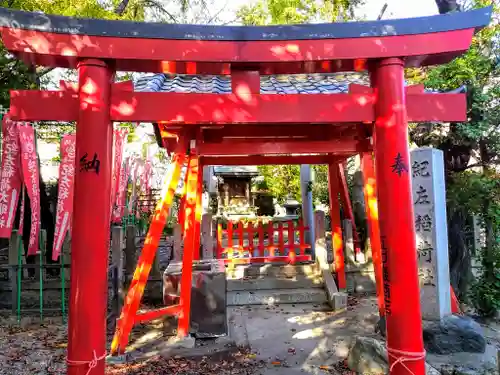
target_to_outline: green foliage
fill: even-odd
[[[269,193],[279,201],[277,202],[283,203],[289,196],[301,202],[300,181],[300,167],[296,165],[267,165],[265,166],[259,166],[259,172],[263,177],[266,185],[267,185]]]
[[[238,15],[244,25],[269,25],[310,23],[315,21],[334,22],[340,19],[352,19],[355,6],[361,4],[362,0],[324,0],[320,1],[314,0],[260,0],[250,5],[246,5],[239,9]]]
[[[500,177],[497,172],[500,164],[500,61],[499,19],[500,15],[498,2],[490,0],[474,0],[469,3],[473,7],[494,6],[494,15],[491,24],[476,34],[468,51],[448,64],[430,68],[407,71],[407,79],[414,83],[424,83],[426,87],[448,92],[465,85],[467,92],[468,122],[446,125],[440,124],[424,125],[418,140],[419,146],[432,145],[447,151],[447,189],[448,209],[450,213],[463,212],[480,218],[486,239],[478,255],[481,265],[478,277],[469,288],[470,299],[478,312],[484,315],[492,315],[500,306],[500,261]],[[414,137],[418,130],[418,126],[410,131]],[[465,259],[465,253],[459,256]],[[481,167],[472,171],[473,167]]]
[[[119,20],[144,21],[147,15],[158,21],[176,22],[188,12],[192,10],[191,3],[195,3],[201,9],[207,9],[207,0],[171,0],[166,2],[162,0],[30,0],[0,0],[0,6],[13,9],[74,17]],[[9,90],[14,89],[34,89],[47,80],[47,74],[53,69],[26,65],[21,61],[16,59],[0,45],[0,108],[9,108]],[[210,12],[206,11],[199,14],[204,17],[210,17]],[[216,19],[215,15],[211,19]]]
[[[10,101],[10,89],[31,89],[36,88],[36,86],[33,74],[28,67],[8,53],[2,45],[0,49],[0,106],[3,108],[8,108],[8,104]]]
[[[328,174],[328,165],[313,165],[314,177],[314,181],[312,185],[312,192],[313,198],[315,202],[319,202],[323,204],[328,204],[329,200]]]
[[[465,206],[470,213],[485,218],[489,218],[495,222],[500,226],[500,175],[492,172],[486,173],[470,171],[454,174],[448,187],[448,206],[451,208],[461,207]]]
[[[257,182],[257,187],[262,190],[269,192],[273,197],[277,199],[279,203],[284,203],[289,197],[301,202],[300,166],[296,165],[269,165],[267,166],[259,166],[259,172],[263,177],[263,181]],[[314,201],[319,202],[323,204],[327,204],[329,200],[328,185],[328,169],[326,165],[312,165],[312,171],[314,175],[314,180],[307,188],[308,191],[312,191]]]
[[[470,289],[470,298],[474,306],[481,315],[489,317],[494,316],[500,309],[500,247],[498,243],[492,253],[494,258],[486,256],[485,251],[481,252],[479,259],[481,263],[481,271],[479,276],[473,282]],[[485,270],[492,269],[493,273],[489,276]]]
[[[477,156],[480,165],[485,166],[499,163],[500,139],[500,79],[500,41],[498,37],[500,33],[500,26],[499,22],[500,12],[499,6],[491,0],[475,0],[473,3],[474,7],[481,7],[494,4],[494,16],[491,24],[476,34],[474,38],[470,49],[462,56],[447,64],[427,69],[413,70],[409,72],[408,79],[415,83],[425,83],[426,87],[444,91],[453,90],[465,85],[467,89],[468,111],[468,122],[456,126],[450,134],[445,134],[444,137],[450,139],[453,144],[470,144],[477,149],[481,147]],[[443,141],[441,137],[437,142]]]
[[[54,14],[75,17],[94,18],[103,19],[144,20],[145,11],[147,2],[140,0],[129,0],[125,10],[122,14],[118,14],[117,7],[122,1],[79,0],[81,1],[69,0],[2,0],[0,3],[1,6],[15,9],[20,9],[26,11],[36,11],[48,14]]]

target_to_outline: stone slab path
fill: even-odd
[[[248,345],[255,358],[262,366],[256,374],[265,375],[293,375],[354,374],[343,366],[351,344],[356,336],[374,337],[379,340],[384,339],[374,332],[375,323],[378,319],[376,298],[370,297],[357,299],[350,297],[347,310],[338,312],[327,311],[316,305],[284,305],[271,307],[259,306],[251,306],[244,308],[229,308],[228,315],[232,329],[231,333],[238,345]],[[482,326],[487,343],[486,351],[482,354],[466,353],[458,353],[447,355],[438,355],[428,354],[426,360],[432,366],[447,375],[457,374],[464,375],[490,375],[497,374],[497,353],[500,349],[500,324],[491,323]]]
[[[228,313],[230,323],[233,328],[232,334],[238,345],[248,345],[256,360],[266,365],[257,373],[265,375],[310,374],[347,374],[352,373],[343,369],[343,361],[347,354],[353,338],[357,335],[362,335],[366,336],[375,335],[373,328],[377,319],[376,300],[372,298],[367,298],[359,301],[352,299],[350,305],[347,310],[339,312],[331,312],[319,305],[303,305],[253,306],[242,308],[232,308]]]

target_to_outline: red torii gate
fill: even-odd
[[[164,195],[156,210],[126,304],[112,350],[124,351],[131,326],[136,322],[170,312],[179,313],[179,332],[186,335],[189,322],[190,288],[183,288],[180,305],[141,316],[136,312],[183,163],[188,158],[189,167],[186,202],[186,243],[183,262],[182,285],[190,285],[193,253],[199,241],[200,163],[230,163],[237,158],[252,156],[254,162],[264,163],[263,156],[272,154],[277,162],[282,154],[303,153],[300,162],[332,161],[363,152],[364,171],[372,171],[371,144],[374,152],[378,185],[379,223],[372,214],[371,224],[379,225],[380,243],[383,271],[378,272],[379,288],[383,286],[384,304],[387,321],[387,342],[391,372],[395,374],[425,374],[410,177],[407,121],[466,121],[465,96],[458,94],[424,94],[420,88],[404,88],[404,68],[448,62],[468,49],[475,29],[486,26],[491,16],[491,8],[424,18],[356,23],[258,27],[231,27],[160,24],[78,19],[1,9],[3,43],[8,50],[29,63],[54,67],[74,67],[79,71],[79,91],[12,91],[10,114],[13,120],[77,121],[77,161],[84,162],[85,154],[98,156],[100,163],[99,173],[77,168],[75,188],[68,357],[68,375],[104,374],[105,335],[111,168],[112,121],[160,122],[164,131],[169,132],[166,141],[175,153]],[[114,72],[119,71],[232,75],[233,93],[227,95],[135,92],[112,85]],[[260,95],[258,75],[348,71],[369,70],[372,88],[352,87],[350,94]],[[243,141],[225,137],[226,133],[255,140]],[[330,173],[331,195],[335,194],[333,168]],[[178,134],[179,141],[172,141],[171,134]]]

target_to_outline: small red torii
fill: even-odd
[[[159,122],[174,156],[163,196],[156,209],[112,347],[113,352],[123,352],[133,323],[166,313],[179,313],[179,333],[186,336],[189,324],[190,288],[182,288],[180,304],[145,315],[136,313],[184,162],[188,163],[185,221],[185,245],[181,285],[190,285],[194,249],[199,247],[202,163],[226,163],[246,157],[264,163],[263,157],[294,158],[296,152],[302,161],[324,160],[328,163],[331,200],[338,194],[338,177],[334,165],[351,155],[363,153],[363,171],[375,171],[377,182],[378,216],[369,217],[379,228],[379,249],[373,249],[383,264],[383,275],[378,274],[379,295],[383,294],[387,328],[387,343],[391,373],[423,375],[425,371],[415,239],[409,170],[408,121],[466,121],[466,102],[463,94],[423,94],[421,87],[404,89],[404,68],[445,63],[468,50],[475,30],[489,24],[491,8],[416,19],[286,26],[250,27],[179,25],[79,19],[24,12],[0,8],[2,41],[7,50],[29,63],[53,67],[78,68],[79,89],[65,88],[60,91],[11,91],[11,119],[22,121],[77,121],[76,161],[87,153],[97,154],[101,164],[98,174],[77,168],[75,185],[68,354],[68,375],[104,375],[108,247],[109,241],[112,153],[112,121]],[[349,94],[260,95],[258,75],[350,71],[369,70],[372,89],[352,86]],[[233,94],[201,94],[137,92],[113,84],[115,71],[232,75]],[[295,133],[296,138],[276,139],[262,137],[268,125],[281,134]],[[338,228],[339,220],[332,220],[335,252],[339,247]],[[225,129],[246,138],[258,138],[253,141],[224,137]],[[335,133],[339,124],[346,132]],[[372,149],[376,165],[373,169]],[[373,237],[378,230],[369,230]]]

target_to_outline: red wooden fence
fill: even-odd
[[[259,220],[255,222],[250,221],[246,223],[242,221],[235,223],[229,221],[227,229],[223,229],[221,222],[217,227],[217,259],[223,259],[227,263],[258,263],[287,262],[291,263],[309,261],[312,259],[311,255],[305,253],[311,246],[305,242],[305,231],[310,229],[304,226],[301,218],[296,226],[292,220],[289,221],[269,222],[265,224]],[[228,242],[226,246],[223,245],[223,239],[225,233]],[[277,231],[278,237],[278,241],[274,244],[274,237]],[[265,226],[267,226],[267,242],[265,236]],[[288,240],[285,244],[285,231],[287,235]]]

